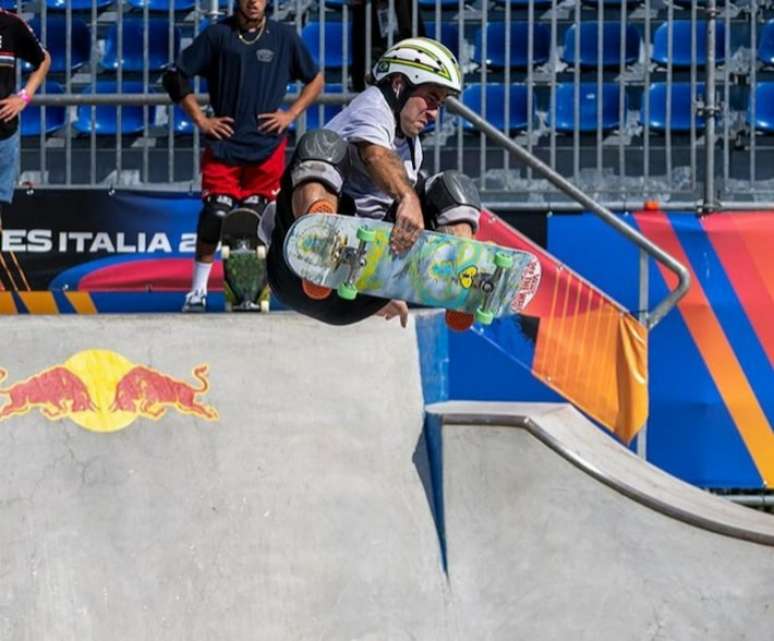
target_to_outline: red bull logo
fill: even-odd
[[[85,429],[100,432],[111,432],[125,428],[139,417],[159,421],[169,410],[211,421],[219,419],[217,410],[200,399],[209,389],[207,364],[197,365],[192,372],[195,384],[179,379],[148,366],[133,363],[119,354],[106,350],[87,350],[76,354],[63,363],[49,368],[20,381],[0,387],[0,421],[26,414],[36,408],[48,420],[60,420],[68,418]],[[0,386],[7,377],[7,371],[0,368]]]

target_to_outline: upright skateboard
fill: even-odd
[[[223,222],[221,233],[221,254],[223,262],[226,311],[254,311],[265,312],[269,310],[269,294],[266,277],[266,248],[260,240],[258,234],[259,217],[253,210],[246,208],[236,208],[227,215]]]
[[[360,293],[472,314],[477,322],[488,325],[497,317],[519,313],[533,297],[539,285],[541,272],[537,257],[531,253],[431,231],[423,231],[414,246],[404,255],[396,256],[390,251],[389,240],[393,225],[387,222],[332,214],[314,214],[300,217],[291,227],[285,239],[284,253],[287,264],[298,276],[315,284],[335,290],[334,295],[353,300]]]

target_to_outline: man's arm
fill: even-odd
[[[379,188],[395,199],[397,205],[395,225],[392,232],[390,242],[392,250],[397,254],[403,254],[411,248],[424,227],[421,205],[418,197],[398,156],[391,150],[376,144],[365,142],[356,143],[361,158],[371,178]]]
[[[292,104],[287,111],[278,110],[271,113],[258,114],[258,120],[260,121],[259,130],[263,133],[268,133],[281,134],[316,100],[324,85],[324,77],[322,72],[318,72],[316,76],[308,83],[304,85],[299,96]]]
[[[13,119],[24,109],[45,79],[51,64],[51,57],[45,49],[43,60],[37,68],[31,73],[23,90],[18,94],[9,96],[5,99],[0,101],[0,120],[7,122]]]

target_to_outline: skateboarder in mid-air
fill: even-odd
[[[361,296],[352,301],[343,300],[328,290],[298,278],[286,264],[283,254],[283,242],[290,226],[299,216],[338,213],[395,222],[390,242],[392,252],[403,254],[408,251],[425,228],[470,238],[477,229],[480,212],[480,196],[472,180],[457,171],[445,171],[426,179],[420,175],[423,154],[418,135],[437,118],[439,108],[449,95],[458,96],[461,91],[461,72],[455,56],[439,42],[425,38],[411,38],[399,42],[385,52],[373,69],[370,86],[321,129],[307,132],[298,142],[294,155],[283,175],[276,203],[270,204],[264,213],[261,230],[265,242],[270,242],[267,264],[269,282],[274,293],[286,304],[300,312],[330,324],[341,325],[354,323],[377,313],[389,318],[398,317],[404,327],[407,321],[407,307],[404,302]],[[456,329],[465,329],[474,321],[471,315],[447,311],[447,324]]]

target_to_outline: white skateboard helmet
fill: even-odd
[[[459,95],[462,90],[462,77],[460,67],[455,57],[448,48],[433,39],[417,37],[400,41],[387,50],[374,66],[372,74],[376,85],[395,72],[404,75],[412,86],[416,86],[430,83],[442,86],[450,90],[453,95]]]

